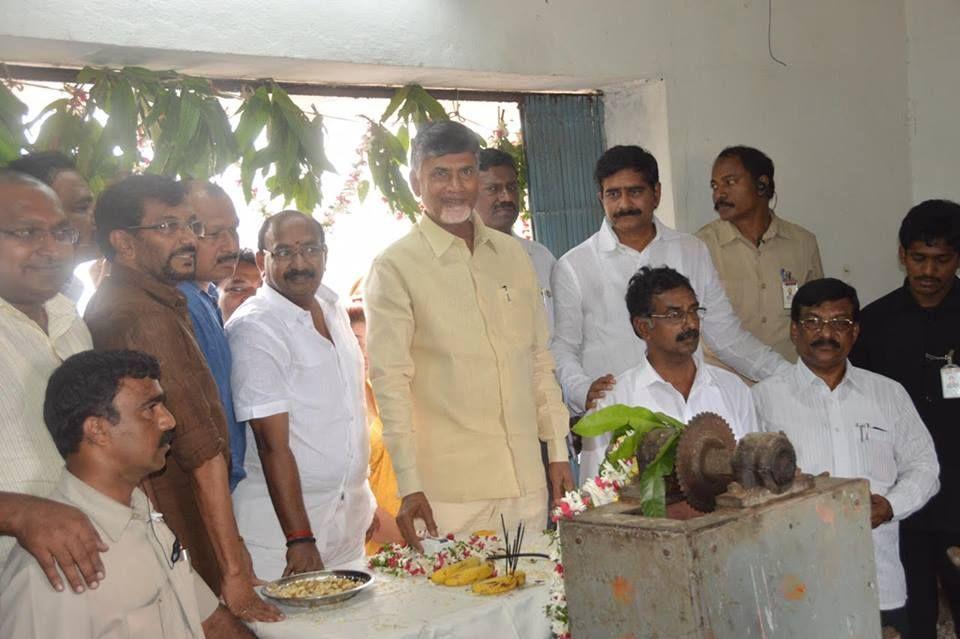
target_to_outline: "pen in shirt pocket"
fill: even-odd
[[[503,292],[505,299],[508,303],[512,301],[510,294],[509,287],[506,285],[502,285],[501,288]]]
[[[872,425],[868,423],[858,423],[854,425],[859,431],[859,438],[861,442],[870,441],[870,431],[873,430],[886,433],[886,429]]]

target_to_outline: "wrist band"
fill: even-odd
[[[307,529],[303,530],[299,530],[288,532],[285,536],[288,541],[294,539],[306,537],[311,537],[313,534],[311,530]]]
[[[316,539],[312,535],[307,537],[300,537],[288,540],[285,545],[289,548],[294,545],[302,543],[316,543]]]

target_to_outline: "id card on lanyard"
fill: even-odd
[[[945,361],[945,365],[940,370],[942,393],[943,399],[960,399],[960,367],[953,362],[954,350],[949,350],[944,357],[926,354],[927,359],[935,361]]]
[[[791,309],[793,300],[798,290],[799,286],[797,281],[793,276],[791,272],[781,268],[780,273],[782,285],[783,307],[785,309]]]

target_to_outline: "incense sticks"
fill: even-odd
[[[506,574],[511,575],[516,571],[520,558],[523,539],[525,532],[525,524],[521,521],[518,526],[511,545],[510,535],[506,527],[505,520],[501,513],[501,524],[504,536],[504,555]]]

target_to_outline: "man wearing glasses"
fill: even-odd
[[[69,356],[92,348],[91,336],[71,301],[59,292],[71,274],[78,232],[71,226],[54,191],[35,177],[8,170],[0,170],[0,564],[17,542],[35,557],[55,590],[64,590],[64,576],[71,590],[82,593],[87,586],[95,589],[105,577],[99,554],[107,549],[85,516],[76,509],[44,499],[54,487],[64,463],[44,425],[42,410],[44,393],[51,373]]]
[[[244,425],[235,420],[230,380],[231,370],[231,358],[229,346],[223,327],[224,322],[219,308],[217,283],[233,274],[237,264],[239,251],[238,218],[232,201],[222,188],[213,183],[196,181],[188,183],[188,196],[190,204],[199,221],[205,226],[203,235],[197,238],[195,280],[181,281],[176,287],[186,296],[189,313],[195,336],[216,383],[227,422],[231,460],[230,473],[230,491],[245,477],[244,462],[246,435]]]
[[[688,278],[668,267],[642,267],[630,280],[626,295],[626,303],[632,327],[637,337],[645,342],[647,352],[640,364],[617,376],[615,386],[597,402],[597,409],[619,404],[642,407],[667,414],[685,423],[700,412],[713,412],[724,418],[737,438],[757,430],[755,412],[748,388],[738,376],[721,368],[706,364],[698,353],[701,320],[707,310],[700,305]],[[581,462],[599,468],[611,436],[607,434],[596,438],[596,446],[582,453]]]
[[[899,555],[899,521],[922,507],[939,490],[939,467],[931,438],[903,386],[891,379],[851,365],[847,358],[859,335],[859,301],[855,290],[840,280],[828,278],[811,281],[799,288],[792,302],[790,335],[800,358],[793,367],[757,384],[752,390],[761,429],[768,432],[784,431],[795,447],[800,468],[811,474],[826,472],[836,476],[866,478],[871,485],[870,518],[873,534],[882,625],[895,627],[902,637],[909,637],[905,608],[907,596],[904,572]]]
[[[257,575],[267,579],[326,568],[363,566],[365,538],[377,507],[368,483],[369,438],[366,425],[364,364],[362,354],[343,305],[329,288],[322,285],[327,253],[322,225],[299,211],[284,211],[265,219],[258,236],[257,264],[264,276],[264,284],[236,310],[225,326],[233,358],[232,381],[236,419],[250,422],[246,462],[247,476],[233,494],[239,529],[249,547]]]
[[[217,387],[194,336],[185,298],[176,288],[176,283],[195,279],[197,242],[205,230],[190,207],[185,186],[161,175],[135,175],[116,183],[101,194],[95,212],[97,240],[112,270],[89,303],[85,315],[96,350],[133,349],[155,356],[165,371],[166,404],[178,422],[177,435],[172,444],[170,461],[163,470],[144,479],[145,491],[189,552],[193,566],[215,593],[221,594],[232,613],[245,620],[275,620],[281,617],[278,609],[262,601],[254,591],[249,556],[238,533],[230,498],[228,478],[229,458],[227,426]]]
[[[79,594],[58,594],[49,588],[40,569],[21,547],[15,548],[0,577],[0,636],[21,638],[66,637],[77,639],[124,636],[148,639],[250,638],[254,636],[224,607],[190,567],[181,543],[154,510],[140,486],[142,478],[163,468],[174,434],[175,420],[166,407],[158,362],[147,354],[129,351],[85,352],[68,358],[51,376],[42,409],[49,435],[66,462],[50,498],[78,508],[90,518],[111,548],[102,557],[110,576],[99,588]]]

